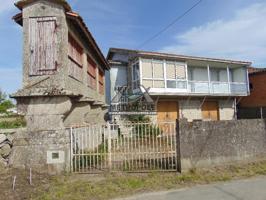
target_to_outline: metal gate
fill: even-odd
[[[137,123],[126,122],[119,124],[113,123],[109,123],[106,125],[94,125],[83,127],[71,128],[71,153],[72,161],[71,163],[72,171],[78,173],[99,173],[105,171],[126,171],[130,172],[161,171],[177,171],[177,155],[176,151],[177,147],[176,132],[176,122],[167,122],[155,124],[139,122]]]

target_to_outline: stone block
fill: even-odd
[[[0,155],[4,158],[6,158],[10,155],[11,151],[11,146],[9,144],[5,144],[2,148],[1,146],[0,153]]]
[[[2,143],[7,139],[6,135],[2,134],[0,134],[0,145]]]

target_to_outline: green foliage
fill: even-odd
[[[258,163],[250,164],[243,164],[226,167],[217,167],[209,169],[193,169],[187,172],[181,174],[173,173],[162,173],[156,172],[148,174],[110,174],[103,176],[102,180],[96,179],[94,181],[92,176],[86,180],[83,178],[78,179],[71,176],[63,178],[57,178],[51,181],[48,185],[46,184],[41,187],[32,195],[30,199],[37,200],[63,199],[66,200],[105,200],[134,195],[147,192],[171,189],[176,189],[196,185],[220,181],[226,181],[238,178],[248,177],[256,175],[266,175],[266,161]]]
[[[127,117],[128,121],[133,122],[150,122],[150,118],[144,115],[130,115]]]
[[[7,113],[7,110],[14,107],[14,103],[13,105],[12,101],[8,100],[7,97],[6,93],[4,93],[0,88],[0,113]]]
[[[142,137],[153,136],[157,136],[161,134],[162,132],[159,127],[154,125],[151,123],[150,122],[150,118],[144,115],[129,115],[128,118],[128,120],[134,124],[135,123],[136,123],[134,126],[134,131],[136,136],[142,138]]]
[[[75,172],[76,170],[77,172],[78,168],[89,168],[90,166],[93,167],[93,166],[96,167],[97,165],[101,165],[105,160],[105,156],[102,154],[107,152],[108,145],[107,147],[107,142],[101,144],[96,148],[98,148],[98,152],[97,150],[90,151],[86,151],[83,153],[87,155],[83,155],[75,156],[73,158],[73,164],[74,162],[73,168]]]
[[[6,101],[7,96],[0,88],[0,103],[2,103],[5,99]]]
[[[159,127],[151,124],[146,123],[146,124],[141,123],[139,124],[134,125],[135,132],[136,136],[142,138],[142,137],[146,137],[157,136],[161,134],[162,132]]]
[[[22,117],[18,117],[13,120],[0,121],[0,129],[10,129],[17,128],[26,127],[26,122],[24,118]]]
[[[0,113],[7,113],[7,110],[14,107],[14,104],[9,100],[4,100],[4,102],[3,100],[1,104],[0,102]]]

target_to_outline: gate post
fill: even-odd
[[[107,134],[108,139],[107,137],[108,143],[108,167],[110,171],[112,169],[112,165],[111,152],[111,126],[109,122],[107,124],[107,128],[108,136]]]
[[[72,136],[73,132],[73,128],[71,126],[70,131],[70,172],[71,172],[75,171],[73,169],[73,134]]]
[[[179,119],[176,119],[176,168],[177,172],[181,173],[181,159],[180,144],[180,128]]]

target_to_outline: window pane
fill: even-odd
[[[186,89],[187,87],[187,85],[186,81],[177,81],[177,88],[182,89]]]
[[[185,79],[186,77],[185,66],[180,65],[176,65],[176,78],[179,79]]]
[[[221,69],[219,73],[219,80],[222,82],[227,82],[228,81],[227,74],[227,70],[225,69]]]
[[[166,68],[167,79],[176,79],[175,65],[171,63],[167,63]]]
[[[143,61],[142,64],[142,74],[143,78],[152,78],[152,65],[151,61]]]
[[[154,77],[155,78],[164,78],[164,72],[163,63],[155,63],[157,62],[153,63]]]
[[[176,88],[176,81],[167,81],[167,88]]]
[[[156,80],[154,82],[154,88],[164,88],[165,86],[164,81],[160,81]]]
[[[219,71],[216,69],[212,69],[210,70],[211,74],[210,72],[211,77],[211,81],[219,81]]]
[[[150,80],[143,80],[143,82],[142,83],[145,88],[147,88],[151,87],[152,89],[153,85],[153,82]]]

